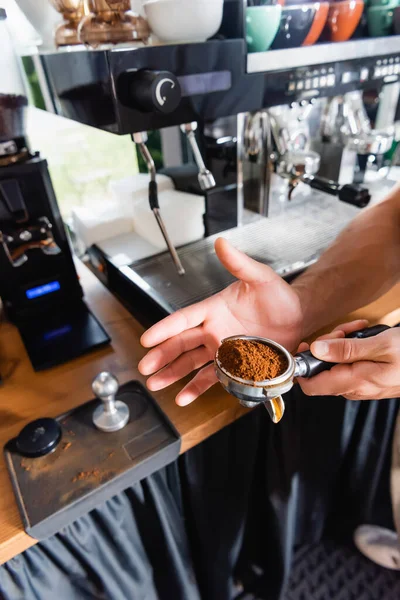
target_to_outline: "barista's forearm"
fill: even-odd
[[[335,320],[377,299],[392,287],[400,278],[400,187],[397,187],[384,202],[363,212],[354,220],[321,257],[319,261],[293,283],[293,287],[299,295],[304,317],[304,327],[303,336],[306,337]]]

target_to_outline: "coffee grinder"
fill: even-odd
[[[0,93],[0,294],[6,316],[18,327],[34,369],[38,370],[59,364],[110,341],[109,337],[83,301],[83,294],[76,271],[66,232],[64,228],[45,159],[30,151],[25,132],[25,115],[28,102],[23,94],[9,83],[13,93]],[[5,11],[1,15],[5,20]]]

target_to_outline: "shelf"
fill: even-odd
[[[249,54],[247,58],[247,73],[255,73],[281,71],[301,67],[358,59],[375,57],[398,53],[400,56],[400,35],[388,37],[374,38],[338,43],[330,43],[298,48],[278,50]]]

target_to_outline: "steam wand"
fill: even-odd
[[[175,248],[170,238],[161,215],[158,199],[158,194],[156,178],[156,170],[154,161],[146,144],[148,137],[146,132],[140,132],[132,135],[133,142],[138,145],[142,157],[145,162],[150,175],[149,190],[149,203],[161,232],[167,245],[168,249],[179,275],[185,275],[185,270]]]
[[[205,164],[196,139],[195,132],[197,129],[197,122],[192,122],[180,126],[182,132],[186,135],[191,147],[196,164],[199,170],[198,179],[201,190],[205,191],[216,186],[216,183],[212,173],[206,168]]]

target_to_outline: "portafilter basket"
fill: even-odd
[[[217,349],[214,362],[217,378],[227,392],[238,399],[243,406],[251,408],[263,403],[273,422],[278,423],[282,418],[285,410],[285,406],[282,395],[288,392],[293,387],[295,378],[300,377],[309,378],[332,368],[336,364],[316,359],[309,350],[299,353],[294,356],[285,348],[276,342],[267,338],[252,336],[237,335],[226,338],[220,344],[232,340],[247,340],[267,345],[285,357],[287,364],[285,371],[277,377],[267,380],[259,381],[247,380],[234,376],[225,369],[220,362]],[[349,338],[366,338],[374,336],[390,328],[386,325],[378,325],[357,331],[345,336]]]

